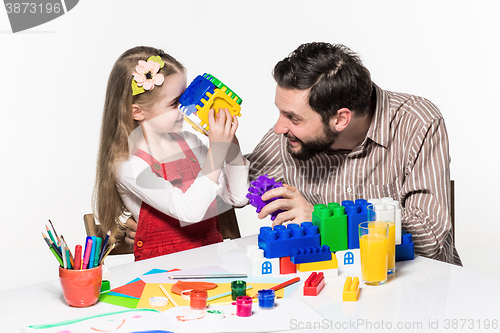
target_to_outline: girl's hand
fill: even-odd
[[[219,111],[216,115],[214,109],[210,109],[208,114],[209,128],[209,134],[208,134],[210,143],[229,143],[233,141],[235,133],[237,129],[238,125],[238,121],[236,116],[232,117],[228,109],[219,109]]]

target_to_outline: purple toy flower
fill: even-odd
[[[251,186],[248,190],[249,192],[246,197],[249,199],[249,203],[253,206],[257,208],[256,211],[259,214],[262,208],[274,200],[280,199],[283,197],[276,197],[266,201],[261,200],[261,196],[269,190],[283,186],[281,182],[277,182],[272,178],[268,178],[267,174],[259,176],[256,180],[251,182]],[[278,210],[270,214],[272,219],[270,220],[274,221],[277,215],[284,211],[282,210]]]

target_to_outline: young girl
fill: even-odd
[[[227,109],[209,113],[209,149],[191,132],[181,132],[184,118],[178,109],[178,100],[186,88],[185,69],[178,61],[161,50],[149,47],[135,47],[122,54],[116,62],[109,77],[103,114],[94,201],[97,217],[104,231],[111,229],[118,241],[124,237],[120,216],[129,211],[138,224],[134,245],[135,260],[139,260],[189,249],[222,241],[215,200],[217,195],[229,204],[240,206],[245,204],[248,185],[248,162],[243,158],[235,134],[238,124],[237,117],[232,117]]]

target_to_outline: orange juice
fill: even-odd
[[[389,225],[388,238],[388,274],[392,274],[395,273],[395,223],[391,222],[385,222]]]
[[[360,236],[360,247],[361,261],[362,279],[367,284],[373,284],[377,285],[386,283],[387,279],[388,255],[388,241],[387,236],[370,232],[370,233]]]

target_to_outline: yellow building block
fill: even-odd
[[[349,301],[353,302],[357,301],[359,293],[359,281],[358,277],[354,277],[354,279],[350,278],[352,277],[347,277],[343,290],[343,301]]]
[[[338,267],[338,262],[335,253],[332,253],[332,259],[327,261],[314,262],[298,264],[296,266],[297,270],[303,272],[316,271],[320,270],[337,269]]]
[[[224,87],[220,88],[215,89],[214,94],[207,92],[208,100],[202,99],[203,107],[196,105],[197,114],[201,121],[201,126],[207,130],[209,130],[208,119],[208,114],[210,109],[214,109],[217,113],[221,107],[223,109],[227,108],[232,115],[241,116],[241,106],[237,103],[238,97],[235,93],[229,92],[230,96],[226,93],[228,88]]]

